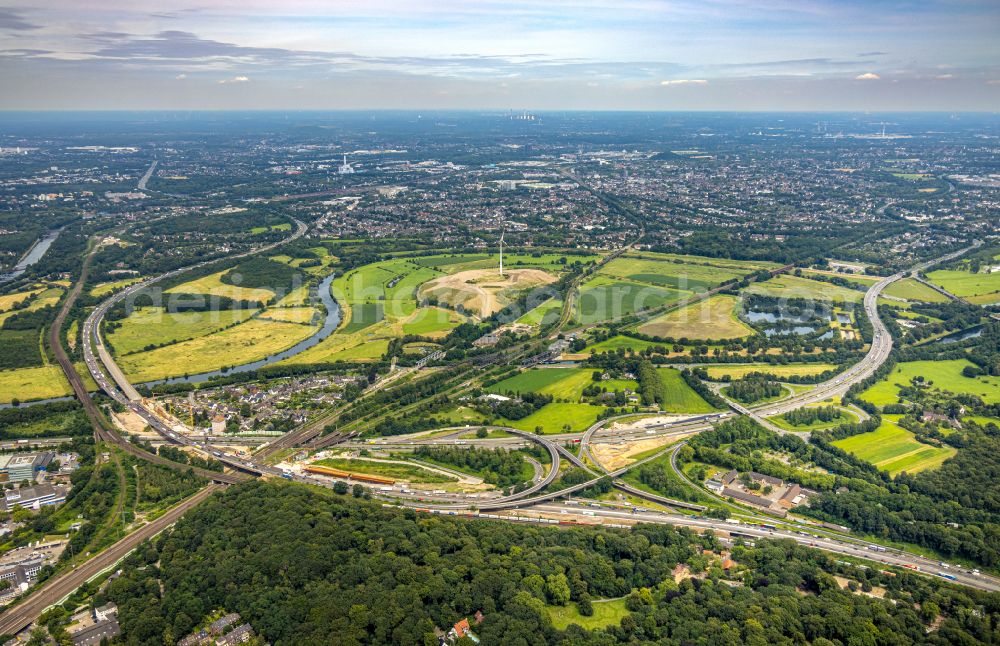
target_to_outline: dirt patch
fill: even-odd
[[[643,439],[633,442],[617,444],[592,444],[590,449],[592,456],[606,469],[613,471],[635,462],[634,456],[682,440],[692,434],[654,437],[647,439]]]
[[[422,285],[419,292],[421,298],[430,297],[454,307],[461,306],[466,310],[481,316],[488,316],[502,309],[513,300],[516,293],[530,288],[555,282],[556,278],[547,272],[537,269],[520,269],[508,270],[502,278],[495,269],[471,270],[437,278]]]
[[[120,413],[112,413],[113,417],[116,423],[125,431],[132,434],[139,434],[146,428],[147,422],[136,413],[130,410]]]

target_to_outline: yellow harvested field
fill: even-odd
[[[46,289],[45,287],[38,287],[26,291],[0,296],[0,311],[6,311],[14,307],[15,305],[40,293]]]
[[[70,394],[70,386],[58,365],[48,365],[44,366],[0,371],[0,403],[10,403],[14,398],[24,401],[64,396]]]
[[[741,338],[753,334],[754,330],[739,320],[736,314],[737,299],[733,296],[721,294],[666,313],[639,326],[638,331],[643,334],[656,337],[680,339],[684,338],[698,340]]]
[[[739,378],[751,372],[761,372],[771,374],[778,377],[797,376],[808,376],[820,374],[836,367],[834,364],[824,363],[794,364],[779,365],[778,364],[722,364],[705,367],[709,378],[716,379],[728,375],[734,378]]]
[[[305,305],[308,303],[309,297],[309,285],[304,285],[294,289],[274,304],[279,307],[291,307]]]
[[[311,307],[295,307],[293,308],[271,308],[261,313],[260,316],[267,319],[295,323],[311,323],[314,317],[318,315],[318,309]]]
[[[422,285],[419,291],[420,297],[430,297],[454,307],[461,306],[467,310],[482,316],[488,316],[500,310],[515,299],[518,292],[537,286],[554,283],[557,277],[538,269],[514,269],[507,271],[502,278],[494,268],[465,271],[436,278]]]
[[[167,294],[179,293],[188,294],[200,294],[213,295],[238,300],[269,302],[275,295],[273,291],[267,289],[242,287],[231,285],[221,282],[221,277],[230,270],[226,269],[220,272],[199,278],[166,290]]]
[[[255,318],[223,331],[149,351],[121,357],[119,363],[131,380],[139,383],[174,376],[199,373],[260,360],[277,353],[312,335],[318,330],[318,326],[264,320]]]
[[[141,280],[141,277],[135,277],[126,279],[101,283],[93,287],[90,291],[90,295],[97,297],[101,297],[106,295],[117,289],[130,285]]]

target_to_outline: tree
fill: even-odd
[[[352,495],[356,498],[360,498],[364,496],[365,492],[365,488],[360,484],[354,484],[352,491]]]
[[[339,480],[334,483],[333,487],[333,491],[338,494],[342,495],[347,494],[349,488],[346,482]]]
[[[594,610],[590,597],[585,593],[580,596],[577,602],[578,613],[583,616],[593,616]]]
[[[567,577],[562,573],[550,575],[546,578],[545,592],[548,599],[551,604],[560,606],[564,606],[569,602],[571,594]]]

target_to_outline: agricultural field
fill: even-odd
[[[554,627],[560,630],[565,630],[570,624],[576,624],[587,630],[594,630],[614,625],[618,625],[623,617],[629,613],[625,606],[625,599],[614,599],[610,600],[592,600],[593,616],[584,616],[579,613],[576,605],[572,603],[566,606],[556,606],[546,605],[545,609]]]
[[[864,433],[835,441],[833,445],[871,463],[880,469],[887,471],[893,476],[904,471],[912,473],[935,468],[955,454],[956,450],[950,447],[936,447],[917,442],[913,434],[897,424],[900,415],[885,415],[881,426],[874,432]]]
[[[792,275],[782,274],[765,281],[751,284],[745,291],[746,293],[767,295],[782,298],[799,298],[837,302],[860,302],[865,294],[861,291]]]
[[[211,334],[152,350],[123,356],[118,363],[131,380],[138,383],[187,374],[196,374],[216,369],[260,360],[277,353],[309,337],[318,330],[318,326],[265,320],[253,318],[233,327]]]
[[[986,273],[973,273],[961,270],[938,270],[928,273],[927,277],[930,281],[942,287],[951,293],[965,299],[974,304],[985,305],[1000,303],[1000,272]]]
[[[773,364],[760,363],[756,364],[723,364],[706,366],[705,369],[710,379],[716,380],[728,375],[735,379],[742,377],[753,372],[761,372],[771,374],[777,377],[802,376],[816,375],[838,367],[834,364],[823,363],[789,364]]]
[[[640,325],[637,329],[641,334],[658,337],[679,339],[683,338],[700,340],[742,338],[754,334],[754,330],[740,320],[737,316],[738,299],[733,296],[720,294],[666,313]]]
[[[471,308],[477,297],[480,305],[490,308],[504,304],[533,282],[528,276],[539,276],[536,269],[519,267],[565,267],[558,261],[566,256],[552,254],[539,257],[524,255],[505,256],[505,280],[502,285],[496,280],[496,258],[485,255],[444,255],[394,258],[356,268],[334,279],[331,293],[341,307],[343,322],[336,332],[316,346],[285,363],[307,363],[328,361],[376,359],[384,353],[389,340],[411,334],[439,338],[467,320],[467,316],[445,307],[421,306],[419,299],[431,296],[444,301],[461,301]],[[455,278],[463,272],[485,272],[492,267],[481,283],[469,274]],[[555,279],[554,274],[544,273],[544,283]],[[509,261],[517,273],[506,272]],[[570,263],[580,258],[570,255]]]
[[[689,295],[689,292],[654,286],[649,284],[598,275],[581,285],[576,304],[576,320],[583,325],[603,321],[613,321],[640,311],[658,307],[681,299]]]
[[[498,424],[507,426],[526,431],[534,431],[540,426],[542,434],[555,434],[567,432],[582,432],[594,423],[605,409],[603,406],[597,406],[586,404],[554,402],[546,405],[537,411],[526,417],[516,421],[504,420],[498,420]]]
[[[435,307],[425,307],[417,310],[401,322],[403,333],[407,335],[419,335],[434,338],[442,337],[466,320],[464,316],[451,310]]]
[[[695,414],[716,412],[715,408],[688,386],[681,376],[678,370],[671,368],[657,368],[658,372],[665,387],[665,400],[661,405],[661,409],[666,412],[679,413],[691,413]]]
[[[534,392],[549,395],[557,399],[579,400],[585,387],[593,383],[592,375],[594,371],[582,368],[533,368],[491,386],[487,390],[492,393],[505,394],[509,392],[518,393]],[[606,386],[608,382],[602,382],[598,385]]]
[[[261,313],[260,316],[269,320],[281,321],[304,324],[310,324],[319,314],[319,309],[312,307],[290,307],[288,308],[271,308]]]
[[[901,363],[897,364],[889,375],[861,394],[861,398],[875,405],[882,406],[899,402],[899,393],[897,385],[908,386],[914,377],[922,376],[929,387],[948,391],[957,394],[966,394],[978,396],[987,404],[1000,403],[1000,377],[984,376],[973,378],[965,377],[962,373],[963,368],[974,365],[965,359],[956,359],[941,361],[921,361]]]
[[[148,346],[166,344],[193,339],[217,332],[232,325],[247,320],[256,310],[227,310],[203,312],[183,312],[169,313],[159,307],[141,307],[136,309],[127,318],[121,321],[121,326],[107,335],[107,340],[117,355],[126,355],[141,351]]]
[[[728,280],[741,278],[755,270],[744,266],[740,262],[722,261],[716,259],[647,254],[627,254],[610,262],[600,270],[601,274],[662,287],[666,287],[691,292],[703,292]],[[767,263],[756,263],[755,268],[762,268]]]
[[[218,296],[238,300],[257,301],[266,303],[275,297],[275,293],[268,289],[237,286],[223,283],[220,278],[231,270],[227,269],[222,271],[195,279],[166,290],[165,294],[197,294]]]
[[[0,295],[0,312],[4,312],[13,309],[15,305],[30,299],[44,291],[46,287],[42,285],[37,285],[27,290],[10,294]]]
[[[107,295],[114,291],[142,280],[142,277],[133,277],[125,279],[100,283],[92,288],[89,292],[91,296],[98,297],[102,297]]]
[[[807,432],[831,429],[847,423],[855,423],[859,421],[859,416],[851,410],[839,406],[841,413],[841,417],[837,419],[826,422],[818,420],[810,424],[804,425],[795,425],[786,420],[783,415],[776,416],[768,418],[770,422],[783,429],[795,432]]]
[[[41,366],[21,368],[10,370],[0,370],[0,403],[10,403],[14,399],[24,402],[36,400],[67,396],[72,394],[72,390],[61,369],[55,364]],[[76,370],[83,378],[85,386],[90,390],[96,390],[96,386],[85,366],[81,363],[75,366]]]
[[[7,299],[8,309],[0,308],[0,327],[9,318],[20,312],[31,312],[49,306],[57,305],[65,290],[61,287],[43,286],[39,289],[34,289],[19,293],[5,296],[0,298]],[[24,298],[29,298],[27,306],[20,309],[11,309],[16,303],[23,302]]]
[[[620,349],[629,350],[635,352],[639,352],[647,348],[661,346],[664,344],[618,335],[588,346],[587,350],[593,353],[598,353],[612,351],[616,351]]]
[[[947,297],[928,286],[912,278],[905,278],[889,285],[883,292],[888,295],[913,301],[919,301],[933,303],[948,301]]]
[[[563,306],[563,301],[559,298],[550,298],[527,312],[516,321],[517,323],[536,326],[553,323],[558,320]]]

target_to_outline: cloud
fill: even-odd
[[[940,80],[948,80],[954,78],[953,74],[947,73],[949,74],[943,74],[935,76],[935,79]]]
[[[690,85],[707,85],[708,81],[704,79],[675,79],[671,80],[664,80],[660,82],[661,86]]]
[[[250,81],[249,77],[245,76],[238,76],[228,79],[224,79],[217,82],[220,84],[243,83]]]
[[[183,80],[187,78],[187,74],[182,73],[175,76],[176,81],[177,80]]]
[[[888,52],[876,51],[870,52],[862,52],[857,54],[857,56],[862,57],[875,57],[888,55]]]
[[[855,80],[869,81],[870,80],[878,80],[881,78],[878,74],[870,72],[866,72],[855,77]]]
[[[0,7],[0,30],[25,31],[39,29],[40,26],[28,22],[22,18],[20,14],[8,9]]]

